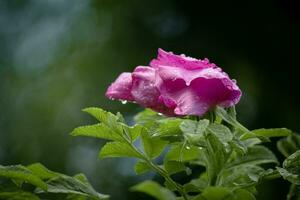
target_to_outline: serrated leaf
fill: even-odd
[[[227,168],[235,167],[241,165],[258,165],[268,163],[273,163],[278,164],[278,161],[274,154],[268,149],[266,147],[256,145],[258,146],[249,147],[248,150],[247,154],[243,155],[239,155],[234,161],[229,164],[228,164]]]
[[[3,200],[40,200],[40,198],[34,194],[29,192],[21,191],[13,191],[11,192],[0,192],[0,199]]]
[[[157,199],[158,200],[176,200],[176,196],[169,190],[163,187],[157,183],[153,181],[147,180],[149,181],[145,181],[136,185],[131,188],[132,191],[141,192],[145,193]]]
[[[131,148],[131,146],[125,143],[117,142],[109,142],[105,144],[100,151],[99,156],[100,158],[113,157],[132,157],[141,158],[141,156],[135,151]]]
[[[157,121],[157,126],[156,128],[151,130],[155,136],[169,136],[178,135],[182,135],[182,131],[180,129],[180,125],[182,121],[182,119],[176,118],[168,118],[164,119]]]
[[[225,147],[217,137],[213,134],[209,133],[210,134],[206,134],[207,147],[205,149],[205,153],[204,155],[207,168],[207,172],[209,179],[213,185],[216,180],[217,176],[224,166],[228,156],[228,154],[226,151]]]
[[[150,166],[146,163],[142,161],[138,161],[135,165],[134,169],[136,173],[137,174],[139,175],[149,171],[151,170]]]
[[[255,198],[253,194],[252,194],[248,191],[244,189],[240,189],[232,191],[230,188],[224,187],[207,187],[201,194],[192,199],[193,200],[255,200]]]
[[[294,184],[299,185],[300,185],[300,150],[298,150],[287,158],[285,160],[283,163],[283,168],[277,168],[282,177],[287,180]]]
[[[224,170],[222,174],[220,176],[220,181],[222,186],[231,187],[238,187],[242,188],[245,187],[250,186],[257,183],[260,179],[262,174],[264,171],[264,169],[258,166],[254,165],[242,165],[235,167],[228,170]]]
[[[204,190],[208,185],[208,180],[204,179],[200,177],[201,178],[191,180],[190,182],[185,184],[183,187],[185,192],[189,193],[192,192],[200,192]]]
[[[277,137],[281,137],[288,136],[293,133],[289,129],[283,128],[277,128],[267,129],[261,128],[263,129],[259,129],[253,130],[250,132],[243,134],[240,139],[243,140],[244,140],[251,138],[255,138],[256,137],[261,138],[266,137],[264,138]]]
[[[136,123],[144,125],[148,123],[148,122],[157,121],[157,120],[165,118],[164,116],[160,115],[156,112],[150,109],[146,109],[136,115],[134,118],[134,120]]]
[[[224,108],[220,107],[217,106],[215,110],[215,113],[225,121],[236,128],[244,132],[248,132],[250,131],[246,128],[236,120],[234,116],[230,113],[230,114],[226,112],[226,110]]]
[[[167,161],[165,162],[164,163],[164,167],[166,171],[167,171],[169,175],[175,174],[179,172],[184,171],[186,170],[186,166],[181,162],[177,161]]]
[[[41,164],[39,163],[35,163],[33,164],[32,164],[28,166],[27,165],[27,169],[28,169],[34,174],[43,180],[49,179],[59,176],[63,175],[56,172],[51,171]]]
[[[39,187],[44,190],[47,190],[47,184],[40,178],[31,172],[30,170],[23,166],[19,165],[4,166],[0,165],[0,177],[10,178],[11,179],[20,181],[24,181],[29,183],[35,186]]]
[[[123,128],[127,130],[129,135],[131,139],[131,141],[135,141],[142,133],[142,132],[146,131],[143,129],[145,129],[144,127],[138,124],[136,125],[132,126],[134,127],[123,126]]]
[[[144,150],[146,154],[149,158],[154,158],[158,156],[162,153],[164,149],[167,144],[167,142],[163,140],[162,140],[158,137],[151,137],[153,136],[149,135],[149,132],[145,131],[141,134],[141,137]]]
[[[71,177],[67,176],[63,175],[65,176],[61,176],[53,178],[48,181],[47,182],[48,188],[47,192],[49,193],[70,194],[83,196],[88,197],[95,200],[102,200],[107,199],[110,197],[108,195],[104,195],[97,192],[91,187],[91,185],[84,180],[82,182],[82,175],[77,175],[77,177]],[[43,191],[37,189],[35,192],[38,193],[43,193]]]
[[[195,134],[202,135],[208,126],[209,124],[209,120],[205,119],[198,121],[191,120],[185,119],[187,120],[182,121],[180,125],[180,129],[183,130],[181,131],[187,134]]]
[[[73,136],[83,136],[92,137],[110,140],[116,140],[121,141],[123,140],[122,136],[118,133],[117,133],[112,130],[106,125],[103,123],[99,124],[85,126],[82,126],[74,129],[71,134]]]
[[[234,193],[234,200],[256,200],[255,196],[250,192],[244,189],[237,189],[239,190],[235,190]]]
[[[230,129],[225,126],[221,124],[220,124],[212,123],[214,124],[209,124],[208,129],[207,127],[208,131],[209,131],[215,135],[221,142],[225,144],[226,143],[227,143],[233,139],[233,135],[230,130]]]
[[[226,200],[224,199],[230,198],[228,200],[232,197],[230,189],[223,187],[208,187],[201,193],[203,194],[196,196],[198,197],[193,198],[193,200]]]
[[[247,153],[248,149],[246,145],[241,141],[235,138],[233,140],[228,143],[231,145],[231,146],[235,151],[236,152],[240,154],[245,155]]]
[[[117,122],[121,119],[119,117],[115,115],[100,108],[92,107],[87,108],[83,109],[84,112],[88,113],[94,117],[99,121],[103,123],[113,130],[114,131],[120,133],[122,133],[122,127],[121,127],[119,122]]]
[[[164,159],[164,162],[169,161],[176,161],[185,162],[199,159],[201,155],[202,151],[202,149],[200,149],[197,147],[193,146],[189,147],[185,147],[181,144],[176,144],[178,145],[172,145],[170,150],[167,153]]]
[[[290,156],[292,154],[298,150],[300,150],[300,135],[295,133],[293,133],[293,134],[285,138],[280,139],[277,143],[277,147],[280,152],[286,157]]]

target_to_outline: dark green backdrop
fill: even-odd
[[[108,159],[100,161],[97,157],[98,150],[104,142],[85,138],[72,138],[68,134],[74,127],[94,121],[79,110],[89,106],[99,106],[112,111],[120,110],[130,120],[135,113],[142,109],[137,106],[108,101],[104,96],[106,88],[122,71],[130,71],[138,65],[147,65],[151,59],[156,56],[158,46],[176,53],[183,53],[198,58],[208,57],[212,61],[216,63],[237,80],[244,94],[238,107],[239,119],[250,128],[269,127],[288,127],[296,131],[300,131],[299,118],[299,48],[300,44],[299,11],[295,0],[209,1],[134,0],[130,1],[114,0],[0,0],[0,164],[27,164],[40,161],[51,169],[72,174],[79,172],[84,172],[100,192],[111,194],[113,200],[140,199],[144,196],[128,192],[128,188],[139,181],[153,175],[139,177],[135,176],[132,167],[135,160],[121,159]],[[259,189],[259,199],[284,199],[287,187],[280,181],[263,184]]]

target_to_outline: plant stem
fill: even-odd
[[[143,153],[138,149],[136,147],[131,141],[126,138],[124,138],[128,144],[129,144],[132,149],[133,150],[138,154],[143,161],[147,163],[149,167],[151,167],[152,170],[157,172],[160,175],[173,187],[178,191],[183,198],[184,200],[188,200],[188,196],[187,195],[184,191],[181,185],[178,184],[174,181],[171,178],[165,170],[155,164]]]

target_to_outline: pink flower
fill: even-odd
[[[171,52],[166,52],[159,48],[157,59],[154,59],[150,62],[150,66],[139,66],[131,73],[122,73],[115,82],[111,84],[106,93],[107,98],[125,100],[138,103],[143,106],[164,114],[176,116],[193,115],[201,116],[216,106],[227,107],[233,106],[239,102],[241,96],[241,92],[235,81],[230,79],[229,76],[213,63],[210,63],[208,59],[200,60],[183,55],[176,55]]]

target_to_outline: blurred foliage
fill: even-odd
[[[247,2],[235,1],[183,1],[171,0],[159,1],[133,0],[129,1],[87,0],[25,0],[1,0],[0,6],[0,163],[4,165],[13,164],[27,164],[39,162],[54,170],[73,174],[83,171],[95,186],[101,188],[101,192],[112,194],[112,199],[140,199],[145,197],[137,194],[128,192],[127,188],[138,182],[132,170],[133,161],[117,160],[96,161],[99,142],[88,139],[75,139],[68,136],[69,132],[79,124],[91,123],[90,119],[79,112],[82,107],[97,106],[114,111],[121,111],[128,114],[126,120],[131,121],[131,116],[141,109],[134,105],[123,105],[118,102],[111,102],[104,97],[105,88],[121,71],[129,71],[138,65],[147,65],[152,57],[156,57],[157,47],[199,58],[208,57],[211,61],[216,63],[237,80],[243,92],[243,97],[237,108],[241,121],[251,129],[262,127],[286,127],[299,132],[298,114],[300,110],[298,88],[298,48],[300,44],[299,9],[294,0],[270,0],[262,1],[256,0]],[[279,181],[272,185],[268,184],[260,186],[265,195],[260,199],[283,199],[285,193],[273,187],[284,188],[283,183]],[[107,177],[108,168],[111,176]],[[114,192],[117,187],[119,192]]]

